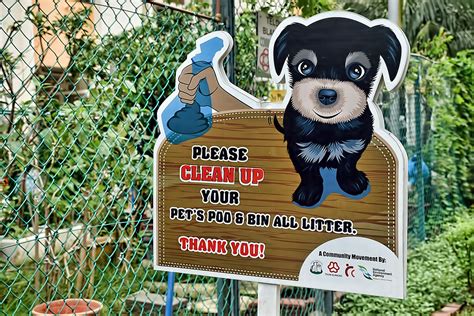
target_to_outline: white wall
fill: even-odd
[[[7,51],[16,57],[22,54],[15,70],[15,74],[12,81],[15,94],[21,93],[17,101],[17,104],[30,100],[32,96],[35,92],[34,87],[31,83],[26,87],[22,88],[24,82],[35,70],[35,57],[33,41],[33,24],[27,20],[20,25],[20,29],[13,33],[11,39],[7,39],[11,26],[17,21],[24,21],[26,17],[25,13],[28,7],[32,5],[32,0],[2,0],[0,3],[0,19],[1,23],[0,36],[0,47],[3,47],[8,40]]]
[[[99,36],[99,38],[107,34],[119,34],[124,31],[140,25],[141,23],[140,14],[146,14],[147,7],[143,2],[143,0],[95,0],[93,3],[95,8],[94,17],[95,28]]]

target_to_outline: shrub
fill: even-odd
[[[459,224],[452,229],[448,231],[446,237],[450,245],[458,260],[458,263],[462,268],[465,273],[466,284],[472,294],[474,289],[474,285],[472,282],[472,278],[473,262],[471,258],[471,254],[474,247],[474,217],[468,213],[468,215],[460,217]]]
[[[472,218],[466,222],[464,217],[445,233],[431,241],[410,250],[408,258],[407,298],[403,300],[392,299],[355,294],[347,294],[335,307],[336,314],[355,315],[425,315],[440,309],[444,304],[452,302],[465,303],[472,299],[469,294],[467,276],[472,267],[468,264],[467,249],[471,249],[474,238],[474,222]],[[457,256],[461,256],[462,260]]]

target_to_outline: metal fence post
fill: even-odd
[[[217,281],[218,297],[218,315],[239,315],[240,307],[239,282],[235,280],[220,279]],[[226,30],[230,34],[232,38],[235,38],[235,12],[234,1],[230,0],[219,0],[213,1],[214,17],[219,13]],[[235,84],[236,83],[235,72],[235,55],[236,47],[234,41],[234,47],[227,57],[226,71],[230,81]],[[227,299],[229,299],[229,303],[225,304]]]
[[[235,39],[235,8],[233,0],[220,0],[220,12],[222,21],[225,26],[225,30],[230,34],[232,38]],[[235,64],[236,44],[234,40],[234,46],[232,50],[229,54],[227,58],[227,62],[226,66],[227,74],[231,83],[236,83],[235,70]]]
[[[167,287],[166,294],[166,301],[165,316],[172,316],[173,312],[173,305],[174,293],[175,273],[173,272],[169,272],[168,275]]]
[[[415,81],[414,87],[415,91],[415,135],[416,139],[415,141],[416,163],[416,179],[417,201],[418,234],[419,241],[424,241],[426,237],[425,228],[425,224],[424,179],[422,169],[422,134],[421,108],[420,86],[421,74],[421,61],[419,64],[417,77]]]
[[[324,291],[324,314],[327,315],[332,315],[333,311],[333,301],[334,303],[333,296],[333,291]]]

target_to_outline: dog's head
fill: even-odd
[[[408,43],[402,32],[387,20],[370,21],[352,14],[346,16],[328,17],[305,20],[297,18],[291,18],[278,27],[271,42],[271,65],[272,74],[279,82],[284,76],[292,90],[292,104],[301,115],[315,121],[332,124],[350,121],[363,113],[367,106],[367,100],[372,98],[382,75],[388,90],[395,88],[402,79],[406,71],[408,51]]]

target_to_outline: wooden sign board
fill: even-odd
[[[224,32],[214,32],[198,40],[198,49],[189,55],[187,62],[178,70],[176,90],[158,112],[161,134],[155,149],[154,180],[155,185],[154,204],[154,263],[156,269],[270,283],[398,297],[405,296],[406,268],[406,207],[407,159],[403,148],[395,137],[383,129],[379,112],[372,102],[373,94],[367,97],[367,107],[374,118],[364,149],[353,138],[357,131],[337,142],[333,141],[324,145],[316,137],[310,141],[303,137],[295,141],[287,130],[292,123],[288,107],[296,108],[294,94],[298,92],[297,79],[288,88],[289,93],[280,107],[267,109],[256,99],[229,83],[223,70],[222,60],[231,48],[231,39]],[[289,18],[275,32],[277,38],[290,24],[301,23],[308,26],[326,19],[343,18],[374,27],[382,22],[394,29],[403,45],[395,76],[388,80],[390,89],[403,78],[406,68],[408,49],[399,30],[384,20],[374,23],[353,14],[331,13],[316,16],[308,20]],[[383,65],[374,73],[377,85],[388,67]],[[319,129],[332,128],[341,124],[323,121],[316,125]],[[356,157],[353,170],[347,171],[351,164],[350,157]],[[345,88],[335,87],[334,92],[343,93]],[[275,51],[276,40],[272,40],[271,53]],[[297,110],[296,120],[308,117],[299,115]],[[278,63],[274,55],[271,65]],[[292,63],[291,54],[285,62]]]

